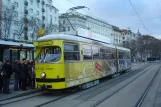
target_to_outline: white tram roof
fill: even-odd
[[[56,34],[46,35],[41,37],[37,39],[38,43],[40,41],[55,40],[66,40],[77,41],[91,43],[96,43],[94,42],[99,43],[101,43],[99,42],[106,44],[110,44],[109,40],[106,41],[103,39],[104,40],[98,39],[99,40],[91,39],[77,35],[65,34],[58,33],[60,34]]]
[[[117,49],[120,50],[126,51],[130,51],[130,49],[122,47],[120,47],[116,46]]]
[[[125,48],[112,45],[108,42],[100,41],[87,38],[76,35],[67,34],[63,34],[59,33],[60,34],[56,34],[46,35],[41,37],[37,39],[37,42],[45,41],[50,40],[67,40],[76,41],[90,43],[96,43],[101,44],[108,47],[115,48],[126,51],[131,51],[129,49]]]

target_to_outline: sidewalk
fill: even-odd
[[[39,89],[29,89],[29,87],[27,91],[18,90],[20,91],[14,91],[14,83],[13,85],[14,81],[15,80],[11,79],[10,84],[10,93],[8,94],[0,93],[0,101],[2,101],[10,99],[19,97],[31,94],[36,93],[40,91]]]

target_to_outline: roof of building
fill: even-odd
[[[23,45],[23,47],[32,48],[34,47],[33,44],[28,44],[19,42],[15,42],[11,41],[0,40],[0,44],[3,45],[14,46],[18,46]]]
[[[126,34],[128,34],[128,30],[124,29],[122,30],[122,34],[128,35]]]
[[[141,35],[139,34],[141,34],[139,30],[139,28],[137,34]]]
[[[45,5],[48,6],[49,6],[53,8],[57,11],[59,11],[55,6],[48,4]]]
[[[122,32],[121,29],[118,29],[120,28],[112,25],[113,30],[120,32]]]
[[[113,25],[110,25],[107,21],[96,18],[86,15],[84,15],[88,18],[90,18],[98,21],[111,26]]]
[[[73,17],[71,18],[75,17],[80,18],[86,20],[86,17],[81,14],[71,13],[63,13],[65,14],[61,14],[60,13],[59,18],[66,18],[66,17],[70,18]]]

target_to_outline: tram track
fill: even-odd
[[[152,65],[154,66],[150,67],[143,72],[133,79],[131,80],[127,83],[118,89],[113,92],[109,95],[103,98],[90,106],[91,107],[96,107],[108,99],[113,96],[127,86],[138,78],[151,69],[156,65]]]
[[[69,96],[68,94],[67,96],[63,96],[57,99],[52,100],[42,104],[35,106],[36,107],[41,107],[48,104],[53,102],[56,101],[57,101],[68,96]],[[104,86],[105,85],[102,85],[98,87],[96,88],[100,88]],[[106,85],[113,82],[112,80],[111,82],[107,83],[106,84]],[[85,92],[83,95],[87,94],[89,92]],[[146,69],[141,67],[141,70],[143,70]],[[95,89],[91,90],[89,91],[92,91],[97,90]],[[145,65],[145,67],[149,66],[147,65]],[[136,71],[140,69],[140,68],[136,70],[134,71]],[[69,94],[71,95],[75,94],[73,93],[71,94]],[[130,78],[130,77],[129,76],[129,78]],[[76,92],[75,91],[75,93],[76,93]]]
[[[101,84],[96,86],[91,89],[85,90],[87,92],[82,92],[84,93],[80,95],[83,96],[92,92],[99,89],[100,88],[108,85],[114,83],[112,86],[110,87],[112,87],[118,84],[119,83],[121,82],[119,81],[124,81],[134,75],[140,72],[145,69],[145,68],[149,66],[148,64],[146,65],[144,65],[144,66],[129,72],[125,73],[124,74],[112,79],[110,79],[110,80],[105,82],[105,81],[101,83]],[[106,90],[107,89],[103,90],[106,91]],[[107,90],[109,89],[108,87]],[[114,82],[116,82],[115,84]],[[103,92],[102,90],[101,92]]]
[[[100,88],[104,86],[105,85],[107,85],[121,78],[125,76],[128,76],[129,74],[133,75],[137,74],[137,73],[142,71],[143,70],[148,66],[150,66],[147,64],[148,65],[144,65],[144,67],[141,67],[132,71],[127,73],[124,75],[118,76],[120,77],[115,78],[115,80],[113,78],[112,81],[108,82],[104,84],[104,83],[100,85],[102,86],[96,87],[98,88],[92,87],[95,88],[91,90],[90,91],[90,92],[95,90],[95,89]],[[49,104],[49,103],[57,101],[68,96],[75,94],[76,92],[80,92],[81,91],[76,91],[69,94],[63,95],[62,95],[59,97],[55,99],[54,97],[53,100],[48,101],[43,103],[36,106],[34,107],[39,107]],[[14,103],[25,100],[36,97],[42,96],[44,94],[42,93],[38,93],[38,94],[24,98],[13,101],[8,102],[6,103],[2,103],[2,105],[0,101],[0,107],[1,106],[6,105]],[[88,93],[88,91],[83,94],[83,95]],[[137,71],[139,72],[134,72]],[[128,77],[129,78],[132,76]],[[8,101],[7,99],[6,101]]]
[[[155,79],[159,72],[161,68],[161,65],[153,77],[149,84],[140,98],[136,104],[135,107],[141,107],[141,106],[149,91],[151,87],[154,82]]]

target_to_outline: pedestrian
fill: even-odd
[[[9,91],[9,84],[11,76],[13,72],[12,66],[11,65],[9,61],[10,60],[6,60],[6,61],[3,66],[2,69],[3,83],[3,93],[7,93],[8,95]]]
[[[21,73],[23,69],[22,70],[23,65],[22,67],[22,62],[20,61],[18,61],[18,64],[17,64],[19,68],[19,89],[22,89],[22,84]]]
[[[0,93],[2,91],[3,81],[1,73],[2,73],[2,68],[3,64],[4,63],[0,62]]]
[[[19,84],[20,76],[20,72],[19,61],[17,59],[14,63],[14,68],[13,66],[14,72],[14,78],[15,76],[14,85],[14,91],[18,91],[19,89]]]
[[[22,64],[22,70],[20,72],[21,85],[22,91],[28,90],[26,88],[27,84],[25,83],[27,83],[27,79],[28,71],[27,61],[23,61]]]
[[[32,88],[35,88],[35,64],[33,60],[31,63],[31,71],[30,75],[31,79],[31,84]]]
[[[32,71],[32,67],[30,62],[31,61],[27,60],[27,65],[28,69],[27,74],[27,86],[32,86],[31,83],[32,85],[31,80],[31,76],[30,75]]]

